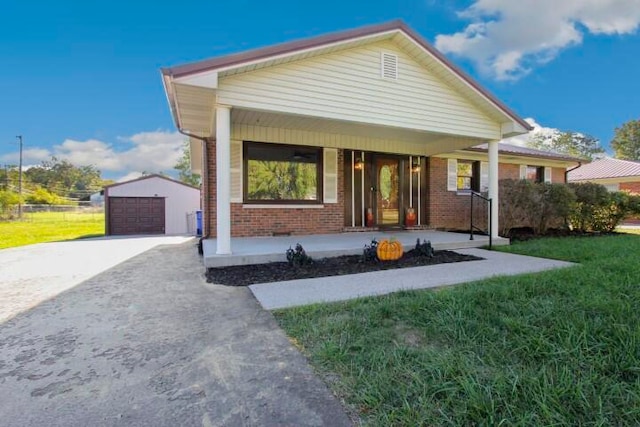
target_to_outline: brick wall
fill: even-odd
[[[627,182],[625,183],[620,183],[619,187],[620,191],[627,191],[633,194],[637,194],[640,195],[640,182]]]
[[[470,196],[467,194],[459,194],[455,192],[447,191],[447,180],[448,176],[447,167],[447,159],[432,157],[428,159],[429,164],[428,171],[428,186],[429,196],[427,206],[427,216],[430,226],[438,228],[451,229],[464,229],[469,227],[470,201]]]
[[[505,164],[501,163],[499,166],[499,179],[509,179],[520,180],[520,165],[516,164]]]
[[[243,208],[242,203],[231,203],[231,233],[232,237],[257,236],[271,236],[275,234],[289,233],[293,235],[336,233],[342,231],[344,224],[344,196],[343,173],[343,151],[338,149],[338,203],[332,204],[325,204],[323,208]],[[209,184],[210,200],[206,214],[211,237],[216,237],[216,203],[215,199],[216,187],[215,143],[211,141],[208,145]]]
[[[555,183],[565,183],[565,169],[561,168],[552,168],[552,182]]]
[[[427,216],[429,225],[436,228],[465,230],[469,230],[470,210],[470,195],[451,191],[447,191],[447,159],[432,157],[429,160],[428,186],[429,190],[429,196],[427,204]],[[499,179],[520,179],[520,166],[516,164],[499,163]],[[552,168],[552,182],[564,183],[564,168]]]

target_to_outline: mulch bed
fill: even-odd
[[[402,258],[396,261],[372,262],[364,262],[362,255],[350,255],[314,260],[311,265],[296,267],[291,266],[286,262],[276,262],[265,264],[246,265],[216,268],[209,268],[206,274],[208,282],[230,286],[245,286],[253,284],[310,278],[354,274],[374,271],[432,265],[444,263],[451,263],[484,259],[476,256],[460,254],[452,251],[435,251],[434,256],[431,258],[419,255],[415,250],[410,250],[404,254]]]

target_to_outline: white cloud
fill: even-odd
[[[127,174],[115,180],[119,183],[128,181],[136,179],[142,176],[141,172],[134,171]]]
[[[46,149],[42,148],[27,148],[23,150],[23,165],[38,164],[42,161],[50,158],[50,151]],[[19,165],[19,153],[18,151],[6,154],[0,156],[0,161],[5,164]]]
[[[557,134],[561,132],[559,129],[555,128],[546,127],[542,126],[536,122],[533,118],[526,118],[525,121],[530,124],[534,129],[525,134],[507,138],[501,141],[508,144],[524,147],[528,146],[528,142],[532,140],[535,136],[542,135],[549,136]]]
[[[116,150],[112,144],[95,139],[90,139],[83,141],[68,139],[50,149],[36,147],[23,150],[23,164],[36,164],[48,159],[53,155],[60,159],[66,160],[77,166],[93,165],[104,172],[122,172],[128,175],[132,173],[140,175],[144,171],[151,173],[160,172],[170,172],[182,154],[182,145],[185,137],[177,132],[171,132],[159,130],[151,132],[141,132],[130,136],[117,138],[125,145],[124,149]],[[3,162],[18,163],[18,152],[6,154],[0,157]]]
[[[534,66],[543,64],[555,58],[562,49],[575,45],[581,44],[585,32],[606,35],[621,35],[635,32],[640,24],[640,0],[477,0],[471,6],[459,13],[459,17],[472,21],[463,31],[448,35],[437,35],[435,43],[436,47],[443,52],[468,58],[476,64],[482,73],[500,80],[515,80],[529,73]]]

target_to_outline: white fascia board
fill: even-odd
[[[231,70],[248,66],[259,64],[264,62],[276,60],[292,56],[329,48],[343,44],[351,43],[372,38],[376,38],[387,35],[392,35],[402,31],[397,29],[384,32],[367,35],[351,39],[338,41],[331,43],[322,45],[280,54],[231,65],[224,67],[218,68],[214,71],[205,71],[176,79],[176,82],[182,82],[181,79],[189,79],[203,75],[214,73],[219,74]]]
[[[218,89],[218,71],[207,71],[199,74],[180,77],[174,79],[174,82],[188,85],[213,89]]]

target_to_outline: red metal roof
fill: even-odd
[[[568,173],[568,181],[585,181],[597,179],[613,178],[636,177],[640,176],[640,162],[630,161],[611,158],[603,158],[584,165]]]
[[[503,143],[499,143],[499,152],[503,154],[510,154],[520,156],[536,158],[542,158],[554,160],[558,160],[578,163],[585,160],[563,154],[524,147]],[[468,151],[474,151],[487,152],[488,148],[488,144],[485,143],[465,149]]]

